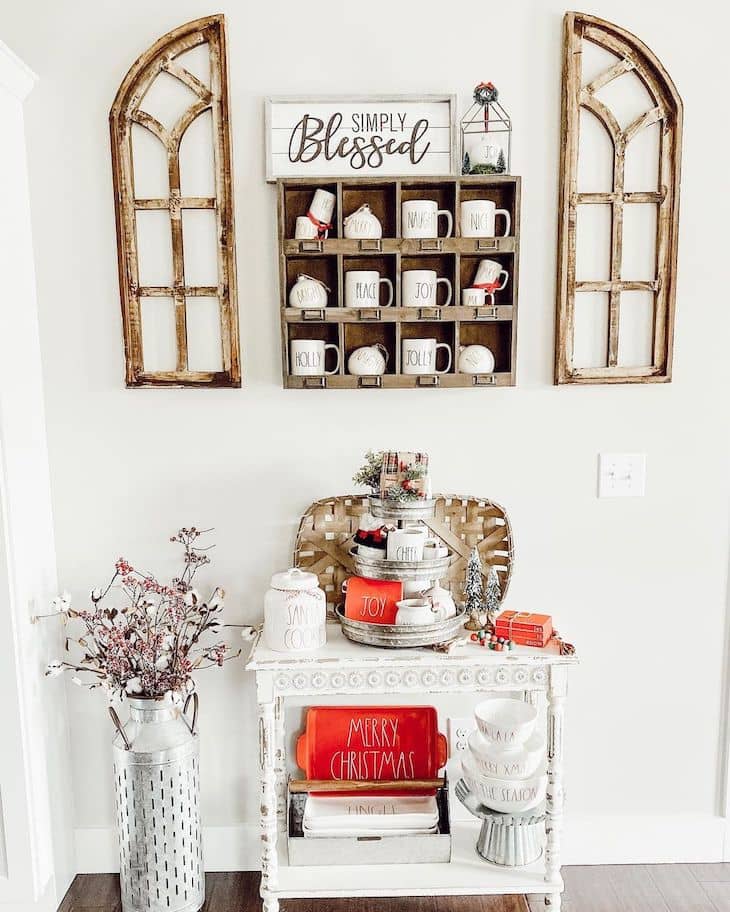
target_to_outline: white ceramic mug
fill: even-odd
[[[419,526],[414,526],[390,531],[387,538],[387,559],[390,560],[411,562],[423,560],[424,545],[426,538],[426,532],[424,528]]]
[[[403,374],[414,375],[447,373],[451,369],[452,361],[452,354],[451,347],[446,343],[437,342],[435,338],[420,338],[412,339],[402,339],[402,360],[401,369]],[[436,356],[439,348],[445,349],[448,355],[448,360],[446,368],[442,370],[436,370]]]
[[[336,199],[335,193],[319,188],[314,193],[309,209],[309,214],[315,218],[320,224],[329,225],[332,221]]]
[[[291,373],[296,376],[319,376],[336,374],[340,368],[340,353],[337,345],[326,343],[322,340],[314,340],[302,339],[290,341],[290,359]],[[334,350],[336,354],[336,367],[328,372],[325,368],[326,353],[328,349]]]
[[[481,307],[485,306],[486,292],[484,288],[466,288],[462,290],[462,306],[467,307]]]
[[[380,307],[389,307],[393,302],[394,291],[392,281],[387,278],[382,278],[377,270],[352,270],[345,273],[345,307],[351,308]],[[380,304],[380,285],[386,285],[390,291],[386,304]]]
[[[296,217],[295,230],[295,239],[316,239],[318,236],[318,229],[316,225],[307,215]]]
[[[407,270],[402,272],[402,307],[430,307],[437,306],[437,290],[439,284],[444,284],[447,290],[446,299],[441,306],[448,306],[452,299],[452,285],[448,278],[438,277],[435,270]]]
[[[429,539],[424,543],[423,560],[434,560],[448,556],[448,549],[442,542],[436,539]]]
[[[504,289],[509,279],[509,272],[503,268],[499,262],[489,259],[482,259],[479,263],[473,285],[476,288],[483,288],[489,295]]]
[[[443,216],[447,222],[447,229],[445,237],[451,237],[453,230],[453,221],[451,213],[447,210],[439,210],[437,201],[432,200],[409,200],[403,202],[401,212],[402,218],[401,230],[403,238],[438,238],[438,217]]]
[[[460,214],[460,229],[462,237],[495,237],[495,223],[497,215],[504,216],[506,224],[504,234],[499,236],[505,237],[509,235],[511,227],[511,217],[509,211],[502,209],[498,209],[493,201],[485,199],[461,201]]]

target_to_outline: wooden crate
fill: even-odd
[[[385,388],[514,386],[516,381],[516,337],[519,276],[520,178],[508,174],[449,178],[391,179],[367,178],[332,181],[312,179],[290,179],[277,181],[278,207],[283,384],[287,388]],[[454,218],[454,237],[432,239],[401,238],[401,202],[412,199],[436,199]],[[459,208],[463,199],[492,199],[498,207],[509,210],[513,232],[505,238],[463,238],[459,230]],[[451,280],[454,295],[450,306],[429,308],[401,307],[401,274],[407,269],[432,269]],[[359,309],[344,307],[344,276],[349,269],[372,269],[393,280],[395,295],[393,307]],[[446,374],[406,375],[401,372],[401,345],[403,338],[435,338],[452,346],[452,369]],[[290,340],[305,338],[336,344],[340,351],[340,369],[335,375],[302,377],[291,374],[289,362]],[[315,188],[321,187],[337,195],[333,227],[326,240],[294,240],[295,217],[306,214]],[[472,285],[481,258],[497,259],[510,274],[506,289],[495,293],[495,306],[461,307],[461,290]],[[304,310],[287,306],[290,289],[301,272],[322,280],[331,290],[326,309]],[[347,372],[347,359],[355,348],[378,343],[384,345],[390,355],[384,376],[353,376]],[[383,239],[352,240],[343,238],[343,219],[367,202],[383,226]],[[495,354],[495,370],[488,374],[466,374],[457,369],[459,345],[484,344]]]

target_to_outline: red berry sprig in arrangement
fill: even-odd
[[[491,634],[485,628],[471,634],[470,639],[483,647],[487,647],[495,651],[509,651],[515,649],[516,644],[511,640]]]

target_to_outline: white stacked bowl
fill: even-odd
[[[478,730],[472,734],[462,761],[463,777],[470,790],[482,805],[502,813],[518,813],[533,809],[545,799],[547,778],[540,770],[545,755],[544,740],[534,732],[538,713],[534,706],[519,700],[500,698],[492,698],[477,704],[475,714]]]

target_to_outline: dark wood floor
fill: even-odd
[[[563,871],[566,887],[562,912],[730,912],[730,864],[565,867]],[[282,903],[282,912],[525,912],[527,905],[521,897],[428,897],[401,899],[290,900]],[[257,912],[260,908],[258,894],[259,874],[252,872],[206,874],[206,902],[203,912]],[[59,912],[120,912],[118,877],[114,875],[78,875],[60,907]],[[534,904],[533,909],[544,908]]]

